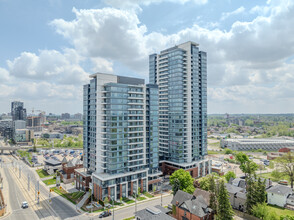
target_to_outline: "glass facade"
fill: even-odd
[[[149,72],[150,82],[157,84],[159,89],[159,151],[160,159],[177,163],[189,163],[203,159],[207,152],[207,66],[206,53],[199,50],[198,45],[192,42],[188,42],[160,52],[160,54],[153,54],[149,56]]]
[[[158,137],[158,120],[159,122],[158,113],[158,86],[149,84],[147,85],[146,98],[146,145],[147,163],[149,170],[149,174],[158,173],[159,166],[159,162]]]
[[[83,164],[85,168],[92,172],[95,172],[96,168],[96,91],[97,87],[95,78],[90,81],[90,84],[84,85],[83,92],[83,145],[84,155]]]

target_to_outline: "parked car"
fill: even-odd
[[[29,207],[27,202],[25,201],[24,201],[21,206],[21,208],[23,208],[24,209]]]
[[[280,180],[278,183],[282,185],[288,185],[288,181],[286,180]]]
[[[111,211],[106,211],[102,212],[99,216],[99,218],[103,218],[106,217],[111,216]]]

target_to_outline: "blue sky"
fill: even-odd
[[[294,110],[294,75],[293,71],[294,49],[294,5],[292,0],[259,0],[255,1],[241,0],[221,0],[217,1],[207,0],[90,0],[79,1],[75,0],[47,0],[42,1],[0,0],[0,26],[2,30],[0,36],[0,112],[8,112],[11,100],[23,100],[29,111],[33,108],[55,113],[68,112],[73,113],[82,112],[82,85],[88,82],[88,75],[98,71],[103,72],[145,78],[148,82],[148,55],[188,40],[194,41],[200,44],[200,49],[208,52],[208,113],[288,113]]]

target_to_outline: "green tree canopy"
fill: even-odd
[[[181,190],[191,194],[195,191],[195,189],[193,185],[193,179],[188,171],[182,170],[184,169],[180,169],[176,171],[170,176],[170,183],[172,186],[174,195],[176,193],[175,190]]]
[[[233,220],[234,213],[231,205],[229,199],[229,195],[224,183],[224,179],[220,179],[219,186],[218,196],[218,200],[217,217],[216,219],[219,220]]]
[[[276,161],[280,169],[283,174],[289,177],[291,183],[291,187],[293,190],[294,176],[294,154],[289,152],[281,157],[277,158]]]
[[[227,180],[228,183],[231,178],[235,179],[236,178],[236,174],[232,171],[229,171],[224,175],[226,180]]]

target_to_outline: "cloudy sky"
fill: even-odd
[[[208,52],[208,113],[292,113],[294,109],[294,0],[257,0],[253,1],[243,0],[103,0],[69,0],[46,0],[42,1],[28,0],[0,0],[0,112],[10,112],[10,102],[14,100],[23,100],[29,112],[33,108],[55,113],[68,112],[73,113],[82,112],[82,85],[88,82],[88,76],[96,71],[145,78],[148,82],[148,55],[189,40],[199,43],[200,49]]]

